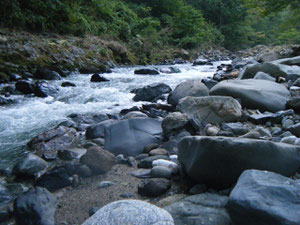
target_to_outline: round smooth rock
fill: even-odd
[[[94,225],[98,224],[105,225],[119,224],[142,225],[175,225],[172,216],[165,210],[146,202],[138,200],[123,200],[119,201],[113,202],[105,206],[96,212],[96,213],[81,225]]]
[[[172,175],[172,170],[166,167],[162,166],[157,166],[153,168],[152,169],[150,173],[150,176],[153,178],[163,178],[170,179]]]

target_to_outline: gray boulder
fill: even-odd
[[[59,88],[54,84],[52,84],[46,81],[38,81],[37,83],[36,81],[34,88],[34,92],[35,96],[40,97],[56,96],[58,94]]]
[[[177,104],[177,109],[181,112],[193,117],[201,122],[212,123],[231,122],[235,122],[242,116],[241,106],[238,101],[231,97],[223,96],[207,96],[205,97],[188,97],[181,99],[178,105]]]
[[[264,80],[248,79],[246,80],[236,80],[224,81],[219,83],[211,89],[210,94],[213,95],[230,96],[240,100],[243,107],[250,109],[258,109],[262,111],[266,111],[275,112],[285,109],[287,102],[290,96],[290,94],[286,87],[280,84],[270,81]]]
[[[280,53],[276,51],[272,51],[268,52],[265,52],[261,54],[257,57],[257,61],[260,62],[269,62],[280,59]]]
[[[107,225],[120,224],[129,225],[174,225],[174,221],[171,215],[165,210],[146,202],[138,200],[123,200],[119,201],[113,202],[105,206],[96,212],[96,213],[81,225],[97,225],[95,224]]]
[[[104,148],[109,151],[116,155],[122,154],[126,157],[131,156],[136,156],[142,153],[145,146],[150,145],[148,144],[158,143],[162,137],[162,133],[161,122],[157,120],[150,118],[132,118],[134,119],[124,120],[120,121],[105,128],[105,143]]]
[[[254,77],[258,72],[263,72],[268,74],[272,76],[272,77],[276,77],[280,76],[281,77],[285,77],[291,74],[300,74],[300,67],[298,66],[289,66],[287,65],[274,63],[266,62],[267,63],[258,64],[260,63],[256,64],[249,65],[239,74],[239,78],[242,79],[250,79]]]
[[[272,62],[278,64],[291,65],[295,65],[300,66],[300,56],[295,56],[297,57],[289,58],[280,59],[278,60]]]
[[[259,72],[254,76],[254,80],[255,79],[263,80],[276,81],[276,79],[268,74],[263,72]]]
[[[172,134],[181,130],[189,123],[189,117],[185,114],[183,114],[179,112],[173,112],[175,113],[170,113],[162,122],[162,128],[165,136],[166,135],[168,137],[172,135]]]
[[[185,97],[190,96],[200,97],[203,96],[208,96],[209,94],[209,89],[200,81],[202,80],[189,80],[178,85],[170,94],[168,98],[168,103],[175,106],[178,104],[179,100]]]
[[[299,225],[300,219],[300,195],[299,197],[300,189],[300,180],[293,180],[272,172],[253,170],[247,170],[242,174],[230,195],[228,207],[231,218],[235,224],[252,225]]]
[[[42,159],[39,157],[31,153],[29,153],[26,157],[15,165],[13,169],[13,173],[18,177],[23,178],[30,177],[28,178],[37,177],[39,173],[40,172],[47,168],[47,162]]]
[[[289,131],[293,134],[298,137],[300,137],[300,123],[298,123],[294,125],[290,127],[289,127],[288,131]]]
[[[182,164],[183,168],[187,175],[200,184],[206,184],[218,188],[225,188],[230,186],[236,182],[238,178],[244,170],[253,169],[258,169],[272,171],[286,176],[290,176],[295,174],[300,165],[300,154],[299,156],[300,147],[298,146],[261,140],[240,138],[218,137],[207,137],[196,136],[192,137],[186,137],[178,144],[178,161]]]
[[[198,224],[209,225],[231,225],[231,220],[225,208],[228,201],[228,196],[221,196],[216,194],[206,193],[203,194],[193,195],[185,198],[175,203],[164,208],[171,214],[173,218],[176,225]]]
[[[133,99],[135,101],[147,101],[151,102],[152,101],[163,94],[165,94],[171,92],[172,90],[169,86],[163,83],[156,83],[149,85],[142,88],[136,89],[136,94]]]
[[[105,126],[106,127],[118,121],[114,120],[110,119],[112,120],[108,120],[98,123],[98,124],[87,127],[85,135],[87,139],[91,139],[102,138],[104,137]]]
[[[152,197],[157,197],[165,192],[171,187],[171,183],[168,179],[162,178],[149,178],[151,179],[146,179],[141,181],[140,185],[138,187],[138,193],[143,196]]]
[[[16,225],[32,225],[36,224],[49,225],[55,225],[54,217],[56,202],[56,197],[45,189],[37,187],[31,189],[27,192],[15,199],[14,204],[14,213]]]
[[[35,75],[33,75],[35,79],[39,79],[52,80],[61,80],[61,76],[56,72],[47,68],[38,68],[34,74]]]

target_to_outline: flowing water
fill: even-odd
[[[67,116],[72,113],[82,114],[87,113],[116,113],[125,108],[129,108],[135,105],[140,105],[144,102],[134,102],[132,99],[134,95],[130,93],[131,89],[142,87],[154,83],[164,83],[169,85],[173,89],[180,83],[189,79],[199,79],[213,75],[218,65],[225,62],[215,62],[213,66],[198,66],[194,67],[190,64],[174,65],[181,70],[181,73],[167,74],[162,74],[153,76],[135,75],[134,70],[140,67],[124,67],[114,68],[112,73],[102,75],[110,80],[110,82],[96,83],[90,82],[90,75],[74,74],[67,77],[62,80],[52,82],[60,86],[63,81],[69,81],[75,83],[77,87],[60,87],[59,94],[55,97],[40,98],[36,97],[15,96],[16,104],[3,107],[0,106],[0,168],[5,168],[14,164],[27,151],[26,144],[31,138],[40,133],[55,126],[59,123],[67,119]],[[169,66],[157,66],[161,69]]]

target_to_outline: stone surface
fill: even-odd
[[[117,122],[118,121],[114,120],[110,119],[112,120],[106,120],[99,123],[98,124],[87,127],[85,134],[86,138],[89,139],[103,138],[104,136],[105,127],[106,127]]]
[[[193,117],[201,122],[211,123],[232,122],[236,122],[240,118],[242,114],[241,107],[238,101],[231,97],[221,96],[209,96],[205,97],[188,97],[181,99],[178,105],[177,104],[177,109],[181,112]]]
[[[266,73],[262,72],[258,72],[254,77],[253,79],[266,80],[272,81],[276,81],[276,78],[273,77]]]
[[[38,68],[34,74],[33,75],[35,79],[54,80],[61,80],[61,76],[58,73],[47,68]]]
[[[143,75],[158,75],[159,73],[160,72],[155,69],[149,69],[145,68],[143,69],[138,69],[134,71],[134,74]]]
[[[258,109],[264,111],[276,112],[285,109],[286,103],[289,99],[290,95],[289,91],[282,85],[271,81],[263,80],[248,79],[246,80],[236,80],[224,81],[219,83],[211,89],[210,94],[213,95],[230,96],[240,100],[242,107],[250,109]]]
[[[144,117],[142,118],[148,117],[146,114],[139,111],[131,111],[133,112],[128,112],[126,115],[122,116],[121,120],[122,118],[122,120],[126,119],[130,119],[138,117]]]
[[[229,131],[236,135],[242,135],[246,134],[249,130],[244,124],[240,123],[224,123],[221,125],[221,129],[225,131]]]
[[[149,152],[150,157],[151,156],[156,155],[167,155],[168,153],[169,152],[165,149],[161,148],[156,148],[158,149],[154,149]]]
[[[54,97],[58,94],[59,88],[55,85],[45,81],[38,81],[37,83],[36,81],[34,88],[34,92],[35,96],[40,97],[46,97],[50,96]]]
[[[105,143],[104,148],[109,151],[116,155],[122,154],[126,157],[131,156],[136,156],[142,153],[145,146],[154,143],[158,143],[161,138],[162,134],[161,122],[157,120],[150,118],[132,118],[134,119],[124,120],[120,121],[105,128]]]
[[[146,179],[142,181],[138,187],[138,193],[143,196],[152,197],[156,197],[162,194],[168,190],[171,186],[171,182],[167,179],[163,178],[149,178],[151,179]]]
[[[141,168],[152,168],[152,165],[153,161],[160,159],[162,159],[167,160],[168,158],[167,156],[161,155],[154,155],[156,156],[151,156],[140,160],[138,163],[138,167]]]
[[[165,167],[170,169],[173,174],[175,174],[179,172],[179,167],[175,162],[164,159],[157,159],[152,162],[152,166],[154,167],[159,166]]]
[[[153,178],[163,178],[170,179],[172,175],[172,170],[166,167],[162,166],[156,166],[154,167],[153,167],[150,173],[150,176]]]
[[[171,92],[172,89],[167,85],[163,83],[155,83],[150,85],[149,85],[142,88],[136,89],[136,94],[133,99],[135,101],[147,101],[151,102],[152,101],[163,94],[167,94],[167,93]]]
[[[174,112],[172,113],[171,113],[162,121],[162,125],[161,125],[165,136],[169,137],[173,134],[183,129],[187,126],[189,122],[189,118],[188,115],[180,113],[181,112]]]
[[[39,171],[40,172],[47,168],[47,162],[42,159],[39,157],[31,153],[29,153],[26,157],[14,166],[13,170],[13,174],[20,178],[31,178],[36,177],[39,175]]]
[[[30,94],[34,92],[34,86],[31,82],[24,80],[20,80],[16,82],[15,85],[16,90],[17,90],[24,94]]]
[[[80,160],[81,163],[86,165],[91,169],[94,174],[104,174],[109,171],[114,164],[114,155],[111,153],[105,150],[100,147],[91,147],[87,150],[86,154],[81,157]]]
[[[105,206],[96,212],[96,213],[81,225],[94,225],[98,224],[105,225],[114,225],[112,224],[119,225],[155,225],[175,225],[172,216],[165,210],[146,202],[137,200],[123,200],[119,201],[113,202]]]
[[[179,100],[185,97],[190,96],[198,97],[207,96],[209,95],[209,89],[200,81],[202,80],[191,80],[182,83],[177,86],[176,87],[170,94],[168,98],[168,103],[175,106],[179,103]]]
[[[187,175],[189,176],[198,183],[205,184],[218,188],[224,188],[229,187],[236,182],[238,178],[244,170],[251,169],[256,169],[267,170],[279,173],[286,176],[294,175],[300,164],[300,154],[299,156],[300,147],[286,144],[267,141],[238,138],[218,137],[206,137],[196,136],[194,137],[186,137],[179,143],[178,148],[179,148],[178,159]]]
[[[278,64],[291,65],[296,65],[300,66],[300,56],[295,56],[297,57],[290,58],[286,58],[277,60],[272,63],[274,63]]]
[[[300,185],[299,180],[294,180],[287,178],[275,173],[265,171],[253,170],[247,170],[242,174],[230,195],[228,207],[231,218],[235,224],[252,225],[298,225],[300,220],[300,198],[299,194],[300,190]]]
[[[188,225],[192,224],[207,225],[231,225],[231,219],[226,211],[225,207],[228,201],[228,197],[215,194],[205,193],[204,194],[200,194],[187,197],[173,204],[166,207],[165,208],[173,217],[176,225]]]
[[[298,137],[300,137],[300,123],[298,123],[290,127],[289,128],[288,130],[293,134]]]
[[[47,172],[37,179],[35,185],[38,186],[48,189],[51,192],[53,192],[60,189],[71,185],[72,183],[72,181],[66,169],[62,166],[57,166]]]
[[[99,74],[95,73],[97,74],[93,74],[91,77],[91,80],[89,81],[94,82],[107,82],[110,80],[104,77]]]
[[[46,190],[47,189],[37,187],[31,189],[27,192],[15,199],[14,204],[14,213],[16,225],[32,225],[36,224],[49,225],[55,225],[54,217],[56,202],[56,197]]]

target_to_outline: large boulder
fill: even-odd
[[[111,153],[105,150],[100,147],[98,147],[92,146],[94,147],[90,147],[87,151],[86,154],[81,157],[80,160],[81,163],[86,165],[91,169],[94,174],[104,174],[110,170],[114,164],[114,155]]]
[[[46,159],[55,159],[57,155],[57,151],[71,146],[74,142],[76,139],[77,134],[75,129],[62,126],[59,126],[55,128],[45,132],[36,136],[27,144],[29,148],[37,154],[37,155]]]
[[[122,200],[120,201],[113,202],[105,206],[96,212],[96,213],[81,225],[93,225],[97,224],[108,225],[118,224],[142,225],[175,225],[172,217],[167,211],[149,203],[143,201],[137,200]]]
[[[143,180],[142,181],[138,187],[138,193],[143,196],[150,197],[157,197],[165,192],[171,187],[171,183],[168,179],[162,178],[152,178]]]
[[[198,224],[209,225],[231,225],[231,220],[225,208],[228,202],[228,197],[210,193],[205,193],[203,194],[193,195],[185,198],[166,207],[165,208],[172,216],[176,225]]]
[[[189,119],[188,115],[180,113],[180,112],[169,113],[168,115],[162,122],[162,128],[165,136],[169,137],[173,134],[185,128],[189,123]]]
[[[34,92],[34,85],[29,81],[24,80],[20,80],[16,82],[15,85],[16,90],[19,91],[24,94],[30,94]]]
[[[194,137],[186,137],[178,144],[178,159],[188,176],[197,182],[202,184],[206,184],[218,188],[228,187],[236,182],[238,178],[244,170],[252,169],[256,169],[272,171],[286,176],[290,176],[295,174],[300,165],[299,146],[254,139],[235,138],[223,137],[206,137],[196,136]]]
[[[134,74],[143,75],[156,75],[160,74],[159,71],[155,70],[157,69],[144,68],[142,69],[138,69],[134,71]]]
[[[164,94],[171,92],[171,87],[163,83],[155,83],[150,85],[149,85],[142,88],[136,89],[136,94],[133,99],[135,101],[147,101],[151,102],[152,101],[156,98]]]
[[[104,134],[105,128],[106,127],[117,122],[118,121],[114,120],[110,119],[112,120],[106,120],[99,123],[98,124],[87,127],[85,135],[87,139],[93,139],[100,138],[104,138]]]
[[[34,78],[36,79],[53,80],[61,80],[61,76],[58,73],[47,68],[38,68],[34,74]]]
[[[33,178],[38,176],[40,172],[47,168],[47,162],[42,159],[39,157],[31,153],[29,153],[24,159],[20,161],[14,166],[13,170],[13,174],[20,178]]]
[[[16,225],[32,225],[36,224],[51,225],[55,225],[54,217],[56,202],[56,197],[45,189],[37,187],[31,189],[27,192],[15,199],[14,204],[14,213]]]
[[[230,96],[240,100],[243,107],[250,109],[258,109],[262,111],[266,111],[275,112],[285,109],[287,100],[288,101],[290,94],[286,87],[280,84],[270,81],[264,80],[248,79],[246,80],[236,80],[224,81],[219,83],[211,89],[210,94],[213,95]]]
[[[133,119],[119,121],[105,128],[105,144],[104,148],[116,155],[122,154],[126,157],[131,156],[136,156],[142,153],[145,146],[149,144],[158,143],[162,137],[162,133],[161,122],[157,120],[150,118],[131,118]]]
[[[34,88],[34,92],[35,96],[40,97],[56,96],[58,94],[59,88],[55,85],[45,81],[38,81],[37,83],[36,81]]]
[[[207,96],[205,97],[187,97],[179,101],[177,108],[179,111],[195,118],[201,122],[211,123],[232,122],[236,122],[242,115],[241,106],[238,101],[231,97],[223,96]]]
[[[230,195],[228,207],[231,218],[235,224],[252,225],[299,225],[300,219],[300,180],[293,180],[275,173],[271,172],[255,170],[247,170],[242,174]]]
[[[294,65],[300,66],[300,56],[295,56],[297,57],[290,58],[286,58],[277,60],[272,63],[274,63],[278,64],[291,65],[291,66]]]
[[[282,64],[265,62],[267,63],[258,64],[260,63],[249,65],[239,74],[239,78],[242,79],[249,79],[254,78],[255,75],[259,72],[263,72],[268,74],[272,76],[273,77],[286,77],[287,75],[294,74],[300,74],[300,67],[298,66],[290,66]]]
[[[170,94],[168,98],[168,103],[175,106],[179,103],[179,100],[185,97],[190,96],[198,97],[207,96],[209,95],[209,89],[200,81],[202,80],[190,80],[179,84]]]

